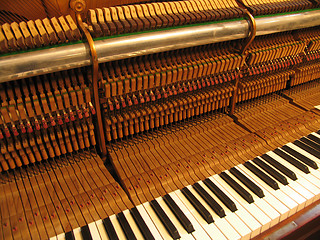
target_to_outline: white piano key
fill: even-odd
[[[228,239],[241,239],[241,237],[233,227],[228,221],[228,219],[230,219],[229,215],[233,215],[236,213],[231,212],[218,198],[218,197],[214,195],[210,189],[201,181],[198,182],[198,183],[224,210],[226,215],[225,217],[221,218],[220,217],[215,215],[216,214],[211,210],[210,213],[212,212],[213,217],[214,215],[215,224],[226,237]],[[231,219],[230,222],[232,222]]]
[[[314,194],[313,194],[300,184],[299,184],[298,180],[294,181],[289,178],[287,178],[287,180],[289,184],[285,186],[283,186],[287,188],[288,194],[290,191],[290,194],[294,192],[295,192],[305,199],[300,201],[304,201],[299,205],[298,210],[298,211],[302,210],[304,207],[310,205],[313,201]],[[272,154],[275,154],[270,151],[270,152],[267,153],[268,155],[273,157]],[[298,198],[294,200],[299,200],[299,198]],[[291,187],[292,191],[290,189]],[[267,164],[269,164],[268,162]]]
[[[201,226],[209,236],[210,238],[208,239],[226,239],[225,237],[217,227],[214,223],[208,224],[202,217],[188,200],[181,192],[182,191],[178,190],[174,192],[176,193],[176,194],[180,199],[187,207],[192,213]]]
[[[213,176],[213,177],[219,185],[220,188],[225,190],[224,193],[225,193],[229,196],[232,201],[234,201],[238,208],[238,212],[237,210],[236,213],[251,230],[251,238],[255,237],[256,236],[261,233],[261,228],[262,230],[263,225],[256,220],[246,208],[246,207],[251,208],[257,211],[256,206],[252,205],[248,203],[231,187],[230,187],[220,176],[217,175]]]
[[[75,229],[74,228],[73,232],[75,240],[84,240],[81,233],[81,228],[80,227]]]
[[[238,210],[233,213],[235,214],[231,214],[227,215],[227,220],[233,227],[242,237],[242,239],[246,239],[250,237],[253,231],[252,229],[256,230],[256,228],[249,223],[251,222],[246,222],[241,216],[244,211],[244,210],[241,205],[230,196],[222,185],[220,185],[219,181],[223,181],[222,179],[218,181],[214,177],[210,177],[210,180],[226,194],[236,205]],[[253,225],[257,225],[254,222]],[[252,234],[256,236],[256,233]]]
[[[305,206],[306,202],[306,198],[303,197],[302,194],[299,193],[292,188],[292,185],[296,185],[291,183],[293,182],[293,181],[287,177],[288,185],[284,185],[278,182],[278,184],[281,190],[288,196],[298,204],[298,208],[296,209],[291,209],[289,216],[290,216],[297,212],[298,211],[302,210]],[[265,163],[270,166],[270,164],[266,162]],[[307,194],[306,192],[305,194]]]
[[[279,223],[282,215],[288,216],[289,210],[286,206],[273,196],[269,191],[271,188],[269,190],[264,188],[260,183],[256,181],[257,180],[253,177],[257,177],[251,172],[252,176],[248,174],[245,170],[249,171],[248,169],[244,169],[245,167],[241,165],[236,166],[236,168],[243,174],[252,181],[263,190],[265,195],[263,198],[259,198],[256,196],[254,196],[254,199],[257,204],[261,210],[262,210],[271,218],[270,227],[272,227]]]
[[[320,159],[311,154],[307,152],[301,148],[291,143],[290,143],[286,144],[286,145],[300,153],[305,156],[316,162],[318,165],[318,167],[320,163]]]
[[[65,237],[65,233],[60,233],[62,234],[57,235],[57,240],[65,240],[66,238]]]
[[[154,211],[151,206],[149,202],[147,202],[142,204],[145,209],[147,212],[149,216],[152,220],[154,224],[158,230],[163,239],[172,239],[172,238],[169,233],[165,227],[162,223],[160,219]]]
[[[100,218],[100,220],[96,221],[96,225],[102,240],[110,240],[108,236],[102,221]]]
[[[156,240],[163,240],[162,236],[160,235],[159,231],[155,225],[154,224],[149,215],[145,209],[143,205],[138,205],[136,207],[140,214],[143,219],[148,227],[150,231]]]
[[[57,240],[57,236],[53,236],[55,237],[52,237],[48,240]]]
[[[162,197],[159,197],[155,199],[159,204],[163,210],[167,215],[170,219],[171,221],[178,231],[181,237],[181,239],[192,240],[196,239],[195,238],[185,230],[179,221],[171,210],[165,202]]]
[[[314,181],[319,183],[317,179],[311,178],[313,177],[311,173],[307,174],[306,174],[297,168],[295,167],[279,156],[273,153],[272,154],[269,154],[280,163],[292,171],[294,171],[298,179],[296,181],[314,195],[313,200],[314,201],[318,200],[320,197],[320,190],[317,186],[312,183],[312,181],[308,181],[308,177]]]
[[[89,223],[88,225],[92,238],[92,239],[97,240],[95,239],[100,240],[101,240],[101,238],[95,222],[91,222],[93,223]]]
[[[270,228],[271,227],[271,223],[275,220],[280,217],[279,213],[266,202],[264,200],[265,196],[262,198],[261,198],[257,196],[249,189],[238,179],[235,177],[233,177],[235,181],[245,189],[252,195],[254,202],[253,204],[257,207],[259,211],[261,211],[264,215],[261,215],[262,218],[260,219],[255,216],[255,214],[253,214],[260,223],[264,226],[266,226],[260,231],[262,232]],[[242,171],[236,166],[235,168],[242,173]],[[256,213],[252,211],[251,211],[251,213]],[[245,176],[247,175],[245,174],[244,174]]]
[[[287,217],[291,216],[292,215],[297,212],[299,205],[295,198],[297,194],[293,193],[293,195],[289,195],[289,194],[287,191],[286,193],[283,185],[278,183],[280,189],[276,190],[277,191],[272,192],[272,194],[275,193],[275,195],[278,199],[279,200],[286,205],[289,209],[290,210]],[[252,164],[258,168],[262,171],[264,172],[266,172],[262,169],[252,161],[250,159],[251,164]],[[301,199],[301,196],[299,196],[299,199]],[[268,187],[270,186],[266,186],[264,187]],[[281,221],[283,220],[282,218]]]
[[[201,216],[198,214],[191,204],[187,201],[183,203],[179,197],[178,195],[180,195],[184,197],[178,189],[177,191],[173,192],[172,192],[169,194],[171,197],[183,212],[192,224],[194,228],[195,232],[191,232],[195,239],[200,240],[209,240],[210,238],[198,221],[196,220],[197,214],[200,216],[197,217],[201,218]]]
[[[126,239],[126,237],[124,231],[123,231],[121,226],[120,223],[119,223],[117,218],[116,215],[111,215],[109,218],[114,228],[119,239]]]
[[[129,210],[127,209],[128,210],[124,210],[123,213],[129,224],[134,234],[137,239],[144,239],[144,238],[139,228],[131,214]]]

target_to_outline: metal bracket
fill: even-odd
[[[98,59],[95,45],[92,37],[87,29],[84,24],[82,20],[81,14],[86,10],[86,4],[85,0],[70,0],[70,7],[75,13],[77,22],[82,32],[84,33],[90,48],[91,59],[93,72],[92,73],[92,85],[93,97],[96,111],[98,130],[98,142],[101,153],[103,158],[105,158],[107,154],[104,131],[103,126],[99,99],[98,86],[98,70],[99,66],[98,63]]]

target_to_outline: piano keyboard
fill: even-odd
[[[73,230],[51,238],[49,240],[57,240],[64,239],[68,240],[113,239],[192,239],[202,240],[209,239],[251,239],[316,201],[320,199],[320,171],[317,166],[320,162],[320,131],[311,133],[307,136],[269,152],[223,172],[176,191],[137,206],[131,209]]]

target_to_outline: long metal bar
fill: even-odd
[[[194,26],[136,34],[94,41],[95,43],[99,63],[128,58],[137,56],[178,49],[219,42],[245,38],[248,36],[248,23],[245,19],[240,21],[231,21]],[[84,43],[77,44],[47,49],[0,57],[0,82],[10,81],[33,76],[90,65],[90,53],[88,45]],[[320,25],[320,10],[313,10],[313,11],[294,13],[284,15],[256,18],[257,36],[286,31],[316,26]]]

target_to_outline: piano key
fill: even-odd
[[[193,216],[198,219],[197,220],[205,230],[211,238],[212,239],[225,239],[228,234],[230,234],[230,236],[234,236],[238,238],[240,237],[240,236],[231,225],[227,223],[225,218],[220,218],[210,207],[196,191],[190,186],[188,186],[188,187],[195,198],[197,198],[200,203],[211,215],[214,219],[214,221],[210,223],[207,223],[187,198],[180,198],[183,203],[189,204],[188,208],[190,208],[193,212],[197,212],[199,214]],[[229,229],[230,232],[227,232],[226,229]]]
[[[192,224],[181,210],[173,200],[170,195],[169,196],[168,194],[163,197],[164,200],[167,204],[178,219],[188,233],[190,233],[194,231]]]
[[[204,189],[198,184],[200,183],[195,183],[193,186],[193,187],[198,193],[206,202],[214,211],[219,217],[224,217],[225,215],[225,213],[223,209],[206,191],[202,190]]]
[[[302,148],[301,148],[298,146],[292,143],[285,144],[287,145],[285,146],[289,147],[297,152],[298,152],[304,156],[315,162],[317,165],[317,167],[320,163],[319,158],[306,151]]]
[[[195,198],[187,187],[186,187],[181,190],[181,191],[192,204],[206,221],[208,223],[212,223],[213,221],[213,219],[211,215],[200,203],[197,198]]]
[[[101,219],[97,221],[96,222],[97,228],[101,237],[101,239],[106,240],[110,240],[110,238],[109,238],[105,228],[102,220]]]
[[[123,213],[134,234],[136,239],[142,239],[145,237],[141,234],[143,233],[138,229],[140,229],[137,224],[129,210],[127,209],[128,210],[124,210]],[[154,239],[151,234],[151,238],[146,238],[149,239]]]
[[[259,197],[261,198],[264,197],[264,194],[262,190],[254,183],[239,171],[238,170],[237,168],[232,168],[228,171],[230,172],[239,180],[255,194]]]
[[[287,179],[282,175],[278,172],[263,161],[258,156],[251,161],[253,162],[257,165],[267,173],[277,180],[278,181],[284,185],[287,185],[288,183]]]
[[[305,173],[309,173],[310,172],[307,166],[303,164],[294,158],[289,155],[285,152],[279,149],[275,149],[273,152],[284,159],[285,160],[291,164]]]
[[[290,197],[299,204],[298,209],[298,211],[302,210],[303,208],[311,203],[312,203],[312,199],[313,195],[296,181],[294,181],[289,178],[286,180],[288,181],[288,185],[284,185],[280,186]],[[268,152],[271,153],[273,152]]]
[[[75,240],[73,233],[73,231],[70,231],[65,234],[65,239],[68,240]]]
[[[315,142],[319,144],[320,144],[320,138],[313,133],[310,134],[306,136],[308,137],[306,138],[310,139]]]
[[[226,193],[231,200],[237,204],[238,209],[235,213],[248,227],[250,230],[250,237],[252,238],[260,233],[261,225],[253,216],[248,213],[238,201],[230,193],[231,190],[235,191],[228,185],[228,184],[223,181],[221,181],[221,178],[217,176],[219,175],[215,175],[209,178],[221,189]]]
[[[86,226],[81,227],[81,233],[84,240],[92,240],[92,238],[88,225],[84,225]]]
[[[119,212],[121,213],[117,214],[117,218],[127,238],[127,239],[132,240],[136,240],[136,238],[126,218],[125,217],[123,212]]]
[[[298,140],[297,140],[293,142],[293,144],[299,147],[312,155],[318,158],[320,158],[320,152],[319,152],[313,148]]]
[[[97,240],[95,239],[99,240],[102,240],[100,236],[100,234],[95,222],[91,222],[93,223],[88,224],[88,228],[90,232],[92,239]]]
[[[242,165],[245,167],[253,173],[258,177],[272,188],[275,190],[279,189],[279,187],[276,181],[275,181],[262,171],[249,162],[246,162]]]
[[[282,165],[278,162],[276,161],[268,155],[266,154],[264,154],[260,157],[263,159],[275,168],[291,179],[293,180],[297,180],[297,178],[294,172],[291,171],[287,168]]]
[[[253,202],[253,198],[250,193],[249,193],[244,189],[236,182],[225,172],[222,172],[222,173],[218,175],[232,188],[244,199],[249,203],[251,203]]]
[[[158,240],[159,240],[163,239],[157,228],[154,224],[149,215],[145,209],[143,205],[139,205],[135,207],[143,219],[145,223],[155,239]]]
[[[65,235],[67,235],[63,233],[58,235],[57,236],[57,240],[66,240],[66,239]]]
[[[237,208],[233,201],[218,188],[209,178],[208,178],[203,181],[206,186],[223,202],[223,204],[233,212],[237,210]]]
[[[301,185],[314,195],[313,200],[314,201],[319,199],[320,197],[320,189],[311,182],[307,180],[309,175],[311,179],[312,178],[312,174],[306,174],[298,169],[295,169],[296,173],[299,177],[299,184]],[[273,157],[278,161],[287,167],[293,169],[293,167],[282,158],[281,157],[276,155],[273,152],[274,156]],[[317,179],[312,179],[316,182],[317,182]],[[271,156],[271,153],[270,154]]]
[[[168,217],[170,217],[170,220],[177,230],[179,234],[181,239],[192,240],[196,239],[184,229],[184,228],[174,214],[165,202],[163,198],[161,197],[159,197],[155,199],[158,203],[159,205]]]
[[[258,196],[253,195],[256,204],[270,219],[270,227],[272,227],[279,223],[281,214],[277,206],[272,205],[275,204],[279,204],[279,201],[275,202],[273,198],[268,195],[270,195],[269,192],[265,191],[265,196],[262,198],[256,197]],[[252,179],[244,172],[242,170],[240,167],[241,166],[236,166],[235,168],[249,179],[254,182],[262,189],[262,187]],[[284,213],[288,211],[288,210],[286,207],[284,210]],[[284,205],[282,204],[280,204],[280,205]]]
[[[192,205],[186,197],[182,194],[180,190],[176,190],[176,191],[169,193],[169,194],[182,211],[184,212],[192,224],[195,230],[192,234],[193,235],[195,239],[199,240],[206,239],[206,240],[211,239],[210,234],[212,231],[214,235],[216,233],[214,232],[218,230],[214,227],[210,228],[210,232],[206,230],[206,226],[209,226],[213,225],[212,223],[209,225],[207,223]]]
[[[231,212],[231,210],[225,207],[225,211],[226,215],[224,218],[215,217],[214,212],[213,214],[215,222],[215,224],[227,238],[228,239],[236,239],[244,237],[244,238],[249,237],[248,232],[242,231],[237,231],[239,226],[240,227],[245,227],[250,233],[250,230],[241,220],[235,213],[236,212]],[[220,203],[222,207],[224,205],[223,204],[220,200],[202,181],[198,182],[209,195],[216,200],[219,205]],[[243,236],[240,235],[243,234]]]
[[[305,137],[301,137],[303,138],[299,139],[300,141],[310,146],[318,151],[320,151],[320,147],[319,144],[318,144],[315,142]]]
[[[250,222],[252,225],[253,235],[250,237],[252,237],[256,236],[253,234],[260,234],[261,232],[266,230],[270,228],[270,224],[271,220],[261,209],[259,209],[254,201],[252,203],[248,204],[245,200],[240,197],[238,192],[230,186],[228,185],[223,185],[224,189],[241,205],[244,211],[242,212],[240,217],[242,218],[246,218],[246,222],[244,223]],[[233,179],[238,185],[246,191],[248,191],[243,187],[241,186],[238,179]],[[219,182],[219,183],[224,184],[223,182]],[[219,179],[218,177],[215,179]],[[225,172],[228,173],[228,171]]]
[[[103,224],[106,231],[110,239],[114,239],[117,240],[119,239],[117,234],[115,230],[113,225],[112,224],[110,220],[110,218],[107,218],[103,220]]]
[[[275,191],[271,190],[272,191],[268,191],[273,195],[285,205],[289,208],[288,216],[287,217],[292,215],[297,212],[298,207],[299,205],[296,200],[293,199],[289,194],[284,192],[283,186],[287,186],[285,185],[279,185],[279,189]],[[261,183],[259,178],[254,178],[256,182],[260,182],[260,184],[265,186],[264,187],[264,189],[268,189],[269,186],[264,185],[265,183],[262,181]],[[256,166],[254,162],[248,161],[256,167],[259,168],[261,167],[257,165]],[[295,193],[294,195],[296,195]],[[301,200],[301,197],[300,198]]]
[[[300,152],[296,151],[292,148],[291,148],[287,145],[284,146],[280,148],[298,159],[302,162],[311,167],[315,169],[318,169],[318,166],[315,161],[312,160],[304,155],[303,156]]]
[[[120,223],[119,223],[116,215],[112,215],[108,218],[110,219],[111,223],[113,226],[115,231],[118,238],[119,239],[126,239],[125,233],[124,232],[122,228],[121,227]]]
[[[180,237],[180,235],[178,231],[166,214],[163,210],[159,204],[156,200],[152,200],[150,203],[151,206],[156,213],[159,218],[169,233],[172,238],[175,239],[179,239]]]
[[[85,240],[87,239],[83,239],[83,237],[81,233],[81,228],[79,227],[73,230],[73,235],[75,240]]]
[[[143,235],[145,239],[149,239],[151,240],[155,239],[150,230],[146,224],[144,220],[139,212],[135,206],[134,208],[130,209],[131,214],[133,217],[139,228]]]
[[[155,226],[162,238],[163,239],[172,239],[171,235],[169,233],[156,213],[151,206],[149,202],[146,202],[141,205],[143,206],[145,210],[148,214],[151,220]],[[141,213],[140,210],[139,212]]]

